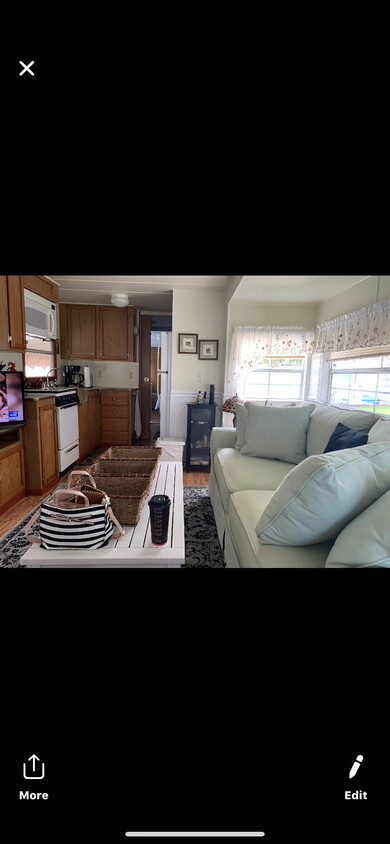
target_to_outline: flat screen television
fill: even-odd
[[[24,424],[25,420],[24,393],[24,378],[22,372],[0,372],[0,433],[3,427]]]

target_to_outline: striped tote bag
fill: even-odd
[[[87,495],[79,491],[68,489],[55,491],[43,504],[27,525],[25,531],[26,537],[30,542],[39,544],[47,550],[94,550],[104,547],[111,538],[116,539],[123,535],[124,531],[112,512],[110,499],[105,493],[95,490]],[[29,535],[32,526],[40,515],[40,537]],[[114,535],[114,523],[118,528],[119,532]]]

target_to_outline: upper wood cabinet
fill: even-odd
[[[98,312],[98,358],[104,360],[129,360],[128,351],[128,319],[127,308],[120,309],[115,307],[99,307]]]
[[[68,317],[67,322],[67,349],[65,355],[66,358],[86,359],[96,359],[96,307],[92,306],[72,305],[68,305],[67,308]]]
[[[22,276],[24,287],[41,296],[55,303],[59,303],[59,286],[54,282],[41,276]]]
[[[134,353],[134,308],[130,307],[122,309],[108,306],[98,306],[66,305],[60,304],[60,325],[61,355],[64,359],[124,361],[132,361]]]
[[[4,350],[10,350],[26,352],[26,339],[25,316],[23,276],[0,276],[0,348]]]

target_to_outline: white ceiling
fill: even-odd
[[[233,301],[250,302],[258,301],[262,302],[305,303],[317,303],[325,300],[351,287],[365,279],[371,276],[339,276],[335,275],[289,276],[267,275],[269,276],[243,276],[242,280],[233,297]]]
[[[66,303],[93,304],[109,304],[111,293],[125,293],[129,295],[130,303],[144,310],[166,311],[170,312],[172,308],[172,293],[174,289],[191,287],[212,288],[226,288],[231,276],[128,276],[124,275],[112,276],[71,276],[53,275],[49,277],[60,283],[60,301]]]

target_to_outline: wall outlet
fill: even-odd
[[[103,377],[103,372],[104,371],[100,370],[98,372],[98,377],[101,378]]]
[[[201,372],[197,372],[196,381],[197,384],[201,384],[203,383],[203,379],[202,374]]]

